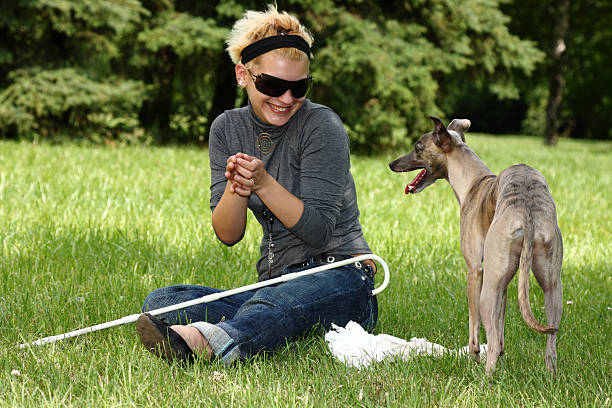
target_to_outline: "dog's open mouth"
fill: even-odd
[[[414,179],[406,186],[405,190],[405,194],[409,194],[414,192],[422,181],[426,173],[426,169],[422,169]]]

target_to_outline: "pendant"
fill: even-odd
[[[257,138],[256,145],[258,150],[263,154],[267,154],[271,152],[273,147],[273,142],[269,133],[265,132],[261,132],[258,136]]]

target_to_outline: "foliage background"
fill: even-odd
[[[209,125],[218,114],[243,103],[245,97],[236,87],[232,64],[224,50],[224,41],[234,21],[247,9],[265,9],[266,1],[238,0],[214,0],[203,2],[180,0],[27,0],[0,3],[0,132],[0,139],[55,140],[69,138],[100,143],[207,143]],[[432,114],[447,119],[460,116],[471,118],[474,131],[542,134],[548,87],[547,53],[550,48],[552,24],[544,24],[556,11],[556,1],[545,0],[535,5],[525,0],[346,0],[278,0],[279,8],[297,15],[315,34],[313,73],[316,83],[310,98],[334,108],[344,120],[355,151],[370,152],[402,146],[430,127],[427,117]],[[567,55],[567,84],[562,111],[562,128],[569,137],[612,138],[610,88],[612,80],[609,45],[612,41],[612,31],[608,22],[612,9],[609,0],[573,1]]]

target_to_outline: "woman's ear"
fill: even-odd
[[[246,67],[241,63],[240,63],[235,66],[235,72],[236,78],[238,85],[242,87],[246,87],[247,83],[247,77],[248,73]]]

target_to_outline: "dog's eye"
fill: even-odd
[[[415,145],[415,152],[418,154],[420,154],[423,150],[422,146],[420,145]]]

